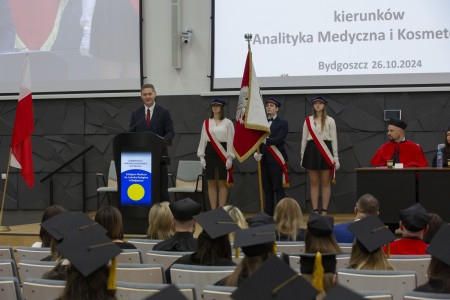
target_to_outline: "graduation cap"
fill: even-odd
[[[429,214],[425,209],[420,203],[416,203],[405,209],[399,211],[400,221],[401,219],[402,224],[406,229],[410,231],[415,232],[419,231],[423,229],[429,224],[431,220],[431,216]]]
[[[345,287],[341,285],[336,285],[336,286],[329,290],[324,300],[343,300],[341,299],[350,300],[364,300],[364,297]]]
[[[99,227],[99,229],[106,233],[106,229],[105,229],[94,221],[89,217],[81,212],[77,212],[63,211],[42,223],[41,227],[49,233],[55,240],[59,242],[63,239],[71,235],[75,232],[82,230],[88,227],[93,226]]]
[[[237,300],[242,299],[257,299],[261,300],[270,299],[287,299],[310,300],[314,299],[319,292],[313,287],[287,264],[274,256],[270,256],[259,268],[236,289],[231,296],[232,298]]]
[[[383,245],[395,240],[395,236],[382,222],[377,216],[372,215],[364,218],[349,225],[349,230],[354,234],[356,238],[369,253],[371,253],[379,248]]]
[[[105,233],[101,226],[92,226],[76,232],[64,239],[62,243],[57,246],[57,250],[67,259],[70,261],[71,265],[79,271],[85,278],[101,267],[107,264],[109,260],[115,257],[123,250],[113,242]]]
[[[315,213],[310,213],[309,218],[307,224],[307,229],[315,235],[318,236],[325,236],[330,234],[333,232],[334,224],[334,219],[332,216],[324,215],[326,216],[319,215]]]
[[[403,121],[399,119],[395,118],[390,118],[388,124],[391,125],[398,127],[404,130],[407,128],[407,123],[406,123]]]
[[[246,220],[248,224],[249,227],[254,227],[271,224],[275,224],[275,222],[273,218],[267,214],[262,212],[261,213],[257,213],[251,217],[247,218]]]
[[[165,288],[158,292],[146,298],[143,299],[146,300],[164,300],[168,299],[175,300],[187,300],[187,299],[178,289],[175,285],[171,285],[166,288]]]
[[[236,223],[225,210],[221,207],[220,207],[213,210],[194,216],[194,220],[198,223],[209,236],[212,239],[222,236],[240,229],[240,228]]]
[[[430,254],[443,262],[450,267],[450,224],[444,223],[437,232],[431,241],[426,251]]]
[[[185,198],[180,200],[173,203],[170,203],[169,207],[171,211],[173,216],[176,220],[183,221],[188,221],[193,219],[193,216],[198,214],[201,210],[201,206],[190,198]]]
[[[270,224],[261,226],[238,230],[235,234],[235,238],[233,248],[241,247],[246,256],[252,257],[262,255],[269,252],[273,251],[273,247],[275,239],[275,224]]]
[[[321,265],[324,269],[323,273],[336,273],[336,266],[337,262],[336,258],[336,254],[325,253],[319,255],[321,256],[319,261],[318,260],[318,254],[310,253],[299,254],[300,258],[300,268],[301,274],[313,274],[315,265],[316,265],[317,261],[322,264]]]

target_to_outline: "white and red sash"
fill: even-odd
[[[206,132],[213,147],[217,153],[224,163],[225,164],[226,164],[227,158],[227,152],[223,147],[219,141],[217,139],[213,132],[210,132],[209,127],[209,118],[204,121]],[[226,183],[228,187],[233,186],[234,181],[233,180],[232,172],[234,167],[233,163],[231,167],[231,168],[227,170],[227,183]]]
[[[310,116],[305,119],[310,135],[313,139],[314,142],[324,158],[328,165],[331,167],[330,172],[332,176],[332,180],[334,184],[336,182],[335,177],[335,164],[333,156],[324,141],[322,137],[320,132],[314,127],[311,124],[311,119],[314,117]]]
[[[283,187],[287,188],[288,186],[289,188],[289,180],[287,168],[287,164],[283,156],[279,150],[275,145],[272,145],[265,148],[270,152],[277,162],[281,167],[283,172],[282,181]]]

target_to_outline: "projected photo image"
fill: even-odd
[[[31,0],[0,0],[0,94],[16,93],[25,53],[30,53],[32,87],[34,93],[118,91],[138,90],[140,83],[140,52],[139,0],[62,0],[58,1],[50,0],[35,1]]]
[[[408,86],[421,85],[426,86],[449,85],[450,79],[450,20],[447,16],[450,9],[450,1],[442,0],[433,0],[363,1],[359,0],[339,1],[330,0],[318,1],[295,0],[263,1],[214,0],[213,18],[214,22],[213,59],[212,66],[213,76],[212,89],[233,89],[239,88],[248,45],[243,34],[250,33],[253,37],[250,43],[253,54],[253,62],[261,88],[299,88]]]

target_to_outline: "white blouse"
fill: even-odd
[[[227,158],[235,159],[235,155],[233,151],[234,127],[234,126],[231,120],[227,118],[222,119],[217,125],[214,119],[208,119],[209,125],[209,129],[210,133],[215,135],[217,141],[222,142],[227,142]],[[206,146],[209,141],[209,138],[206,132],[205,124],[203,123],[200,140],[197,153],[197,157],[205,157],[205,150]]]
[[[334,119],[331,117],[327,116],[325,122],[325,128],[322,130],[320,123],[316,124],[312,118],[313,117],[309,117],[312,119],[313,123],[312,125],[316,127],[321,134],[324,141],[331,141],[332,147],[332,153],[335,161],[338,161],[338,153],[337,134],[336,125]],[[301,148],[301,161],[303,161],[303,157],[307,142],[313,139],[309,132],[307,125],[305,120],[303,127],[302,139]]]

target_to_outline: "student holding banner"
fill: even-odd
[[[317,96],[309,101],[313,107],[313,115],[307,117],[304,123],[301,147],[301,166],[307,170],[310,181],[310,193],[313,212],[319,213],[318,203],[319,197],[319,188],[321,183],[322,199],[322,205],[321,214],[326,216],[330,197],[331,189],[330,185],[331,179],[335,180],[335,172],[340,166],[338,156],[337,136],[335,120],[327,115],[326,110],[327,101],[321,96]]]
[[[232,161],[235,157],[233,150],[234,128],[232,121],[225,117],[224,110],[225,101],[219,98],[213,98],[210,104],[210,117],[204,121],[197,153],[205,172],[208,185],[208,193],[211,209],[215,209],[218,205],[221,207],[225,206],[228,198],[228,187],[233,185],[233,180],[232,174],[233,166]]]

